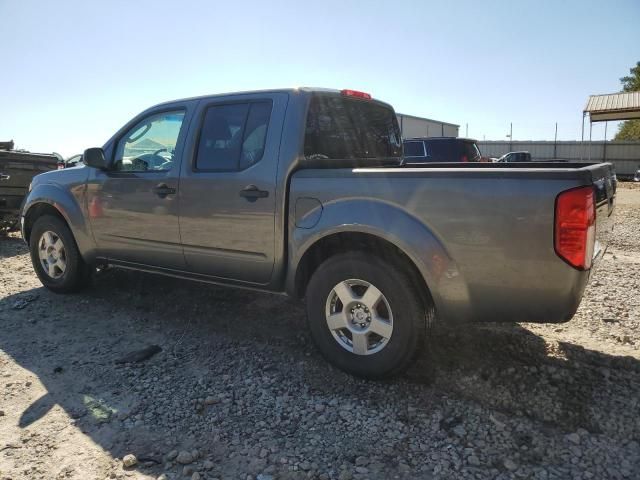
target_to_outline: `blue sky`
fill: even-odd
[[[556,120],[560,139],[580,139],[581,112],[589,94],[619,91],[619,80],[640,58],[640,0],[526,1],[320,1],[219,2],[209,1],[40,1],[0,0],[0,140],[14,139],[18,147],[39,151],[57,151],[66,156],[103,143],[128,119],[151,104],[182,97],[239,90],[300,86],[361,89],[394,105],[396,111],[460,124],[462,136],[468,123],[469,137],[504,140],[512,121],[515,140],[552,139]],[[602,138],[603,125],[595,125],[593,138]],[[608,137],[616,130],[610,124]]]

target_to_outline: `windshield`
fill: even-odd
[[[401,135],[396,116],[393,109],[383,104],[372,101],[348,98],[334,94],[317,94],[312,97],[307,117],[304,148],[305,159],[331,159],[335,160],[354,159],[399,159],[402,155]]]

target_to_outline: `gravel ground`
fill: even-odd
[[[366,382],[341,373],[323,361],[309,341],[302,306],[286,298],[220,288],[138,273],[112,270],[102,273],[88,290],[76,296],[59,296],[44,290],[33,273],[25,246],[16,236],[0,240],[0,480],[11,479],[267,479],[470,478],[599,479],[640,478],[640,187],[620,184],[615,239],[587,291],[576,318],[562,325],[500,324],[434,330],[430,351],[405,376],[389,382]],[[127,354],[154,345],[163,349],[144,361],[123,363]]]

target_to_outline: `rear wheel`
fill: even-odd
[[[30,251],[33,267],[40,280],[45,287],[57,293],[68,293],[77,291],[83,288],[89,283],[91,275],[91,268],[85,263],[80,254],[70,229],[63,221],[56,217],[49,215],[44,215],[36,220],[30,233]]]
[[[327,360],[346,372],[368,378],[381,378],[395,375],[408,367],[423,346],[426,330],[426,310],[423,300],[413,286],[407,274],[395,265],[360,252],[349,252],[334,256],[324,262],[312,276],[307,289],[307,314],[312,335],[318,347]]]

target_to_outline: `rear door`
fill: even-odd
[[[263,93],[220,97],[200,102],[188,140],[189,152],[184,161],[180,183],[180,232],[187,269],[192,272],[227,279],[264,285],[270,281],[273,269],[275,252],[275,213],[276,179],[282,126],[289,95],[282,93]]]

